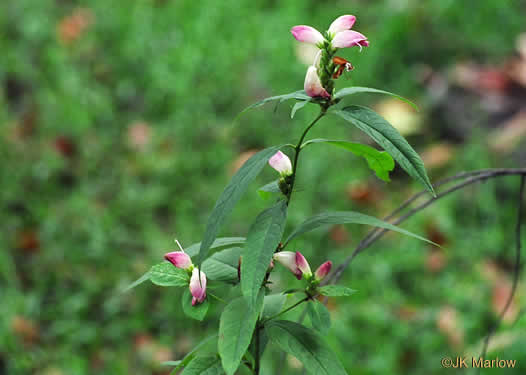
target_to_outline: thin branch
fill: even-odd
[[[520,274],[521,264],[521,227],[523,216],[524,193],[526,176],[521,174],[519,193],[517,200],[518,202],[518,209],[516,227],[515,235],[516,239],[516,249],[514,271],[514,275],[511,293],[509,295],[505,305],[499,316],[497,321],[489,328],[489,331],[484,341],[483,349],[480,355],[480,358],[484,358],[487,352],[490,339],[498,329],[502,321],[512,302],[517,289]],[[480,373],[480,367],[477,372]]]
[[[526,168],[519,168],[515,169],[489,169],[470,172],[463,172],[456,175],[440,181],[433,186],[436,188],[442,186],[454,181],[463,180],[463,181],[436,195],[436,197],[430,198],[412,209],[392,222],[392,224],[396,225],[401,223],[438,200],[450,194],[474,183],[484,181],[492,178],[515,175],[526,176]],[[383,236],[383,235],[390,230],[381,228],[375,228],[366,235],[350,255],[346,258],[324,282],[323,284],[335,283],[340,279],[343,273],[357,255],[366,249]],[[423,191],[416,194],[410,198],[386,217],[386,220],[390,220],[407,208],[420,197],[427,195],[427,191]]]

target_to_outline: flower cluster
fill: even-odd
[[[192,306],[202,303],[206,297],[206,289],[207,281],[205,273],[199,270],[192,262],[190,256],[181,250],[168,253],[164,255],[164,258],[178,268],[184,269],[191,274],[189,285],[189,289],[192,296]]]
[[[330,272],[332,265],[332,261],[327,261],[320,266],[318,268],[313,275],[309,264],[305,257],[299,252],[283,251],[274,254],[273,259],[288,268],[296,277],[299,281],[303,278],[310,282],[318,283]]]
[[[310,97],[330,98],[334,87],[333,78],[338,78],[342,71],[342,67],[348,70],[352,70],[352,65],[344,59],[334,56],[338,49],[357,46],[361,48],[369,46],[369,42],[364,35],[354,30],[350,30],[356,21],[356,17],[352,15],[343,15],[334,20],[324,35],[314,28],[309,26],[301,25],[295,26],[290,30],[295,39],[301,42],[312,44],[320,49],[313,63],[307,70],[304,86],[306,92]]]

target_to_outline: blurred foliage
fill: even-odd
[[[461,108],[472,115],[461,144],[450,128],[461,129],[433,100],[422,80],[422,71],[432,70],[446,77],[458,61],[472,60],[482,64],[497,64],[513,54],[515,37],[524,30],[525,1],[501,0],[264,1],[209,1],[143,0],[127,1],[19,0],[0,3],[0,153],[3,163],[0,173],[0,248],[0,374],[167,374],[159,362],[180,358],[219,324],[215,318],[223,306],[214,304],[205,323],[183,319],[179,291],[145,284],[123,296],[118,292],[159,260],[177,237],[185,246],[200,240],[208,214],[235,167],[253,150],[297,139],[305,123],[316,113],[314,108],[305,108],[290,122],[286,104],[273,115],[272,108],[252,111],[233,121],[238,111],[263,97],[301,89],[305,71],[289,29],[295,24],[308,24],[323,29],[339,14],[352,13],[359,17],[355,28],[369,37],[372,47],[343,53],[356,66],[350,80],[340,79],[339,86],[364,85],[394,91],[421,104],[420,127],[409,140],[421,152],[437,142],[453,142],[456,154],[448,162],[430,171],[433,181],[460,170],[517,165],[516,155],[490,152],[487,137],[490,119],[475,101]],[[432,250],[420,242],[392,234],[359,257],[346,274],[345,283],[360,291],[347,301],[329,301],[334,323],[328,338],[351,374],[405,373],[441,373],[440,360],[444,355],[458,356],[478,346],[494,317],[497,286],[507,289],[513,258],[516,181],[500,179],[470,188],[432,206],[406,225],[408,229],[444,242],[444,250]],[[297,192],[289,214],[289,230],[309,215],[328,209],[355,209],[382,217],[418,188],[397,168],[389,185],[375,178],[362,160],[335,149],[316,145],[302,155]],[[340,263],[357,243],[367,228],[337,227],[327,232],[316,232],[293,244],[317,264],[328,258]],[[237,208],[224,234],[244,235],[256,214],[268,204],[257,197],[256,188],[275,177],[269,167]],[[514,326],[504,322],[505,344],[491,354],[518,360],[517,375],[524,371],[524,318]],[[312,138],[352,139],[357,137],[335,117],[324,119],[311,133]],[[264,358],[264,374],[273,373],[279,357],[269,352]],[[296,283],[287,273],[281,273],[274,283]],[[519,311],[526,288],[522,282],[515,308]],[[290,374],[301,373],[289,357]]]

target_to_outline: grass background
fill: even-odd
[[[233,119],[244,107],[264,97],[294,91],[302,87],[306,66],[298,58],[298,46],[288,31],[293,24],[309,24],[323,30],[339,14],[351,13],[359,16],[355,29],[368,36],[372,47],[341,52],[356,68],[349,79],[339,79],[338,87],[361,85],[394,91],[419,103],[421,112],[395,111],[392,122],[417,124],[407,139],[423,154],[437,145],[448,145],[449,160],[429,169],[432,181],[462,170],[525,165],[524,141],[502,153],[492,151],[489,144],[503,122],[524,108],[524,93],[506,90],[498,93],[511,104],[495,115],[484,102],[493,94],[480,90],[473,92],[455,84],[454,73],[462,62],[471,61],[488,67],[500,67],[516,53],[516,37],[526,30],[524,1],[499,0],[265,1],[194,1],[148,0],[126,1],[19,0],[0,3],[0,152],[2,164],[0,171],[0,374],[166,374],[161,361],[180,358],[217,327],[222,306],[215,304],[206,323],[191,322],[181,314],[181,291],[144,284],[124,296],[117,292],[159,261],[177,238],[186,246],[199,241],[209,213],[236,166],[249,152],[274,144],[295,141],[317,109],[308,107],[289,120],[290,104],[282,105],[275,114],[270,106]],[[496,316],[496,302],[511,280],[517,179],[499,179],[462,191],[430,207],[403,227],[442,240],[445,248],[438,252],[417,241],[390,234],[358,258],[346,273],[344,283],[359,291],[351,299],[329,301],[334,324],[327,338],[351,374],[436,374],[448,371],[440,367],[441,357],[462,355],[476,347]],[[326,210],[356,210],[382,217],[420,187],[397,168],[389,185],[375,178],[362,160],[339,150],[317,145],[302,154],[297,193],[289,210],[288,231],[307,216]],[[310,234],[293,243],[316,265],[327,259],[339,262],[354,248],[367,228],[348,226]],[[499,346],[491,355],[518,360],[519,369],[494,371],[520,374],[526,369],[524,317],[516,324],[504,323]],[[269,204],[256,196],[257,182],[236,209],[223,235],[244,235],[255,215]],[[311,133],[311,137],[368,141],[334,117],[325,118]],[[264,373],[273,374],[280,365],[288,375],[302,373],[294,358],[288,358],[285,367],[270,350],[264,358]],[[526,288],[522,281],[514,306],[518,319]],[[383,108],[376,102],[384,97],[358,96],[356,102]],[[275,282],[280,286],[296,285],[294,279],[282,271]],[[261,185],[276,177],[268,167],[257,180]],[[446,95],[436,96],[442,84],[448,88]],[[438,257],[439,267],[429,266]]]

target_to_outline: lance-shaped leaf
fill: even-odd
[[[307,95],[304,90],[300,90],[287,94],[270,97],[266,98],[255,103],[249,106],[242,111],[241,114],[251,109],[256,108],[270,102],[277,101],[279,104],[287,100],[293,99],[305,101],[309,101],[313,99]]]
[[[259,188],[257,192],[262,199],[266,200],[272,197],[274,195],[272,194],[281,193],[281,191],[279,187],[279,180],[278,180],[271,182]]]
[[[275,294],[269,295],[264,297],[264,305],[262,315],[263,318],[267,318],[271,317],[280,313],[285,303],[287,298],[286,294]]]
[[[376,173],[377,177],[389,183],[389,172],[393,170],[395,165],[393,158],[386,151],[379,151],[370,146],[359,143],[337,140],[317,139],[313,139],[306,142],[301,146],[302,148],[310,144],[320,143],[324,143],[345,149],[358,156],[364,157],[367,162],[369,167]]]
[[[260,151],[247,160],[239,170],[235,174],[217,201],[215,206],[208,220],[204,236],[200,246],[199,254],[196,261],[199,267],[208,254],[209,250],[215,239],[220,229],[245,191],[247,190],[248,186],[255,178],[266,164],[272,155],[274,155],[281,146],[274,146]]]
[[[196,357],[195,353],[199,351],[202,348],[218,337],[217,333],[213,335],[208,337],[203,340],[188,353],[184,356],[182,360],[176,362],[181,362],[171,371],[170,375],[175,375],[179,370],[185,366],[187,366],[190,361]],[[215,348],[217,345],[216,343]]]
[[[238,266],[242,248],[238,247],[234,247],[213,254],[212,256],[208,258],[203,262],[202,269],[208,279],[212,280],[230,282],[238,282]]]
[[[325,227],[338,224],[356,224],[369,225],[387,229],[436,245],[436,244],[429,240],[408,231],[395,226],[389,223],[371,216],[352,211],[337,211],[318,214],[307,219],[294,230],[288,237],[284,244],[284,247],[294,238],[302,234],[321,227]]]
[[[419,181],[434,195],[434,191],[426,172],[423,162],[417,153],[392,125],[374,111],[368,108],[360,106],[349,106],[342,110],[332,111],[337,115],[360,129],[372,138],[383,148],[388,152],[408,174]]]
[[[313,328],[319,332],[320,334],[325,335],[328,331],[330,329],[331,323],[330,313],[324,304],[317,300],[313,300],[308,302],[307,307],[307,313],[310,319]]]
[[[217,251],[233,247],[243,246],[245,239],[244,237],[222,237],[214,240],[214,241],[210,247],[210,251],[211,250]],[[201,242],[197,243],[194,243],[184,250],[191,257],[193,257],[199,253],[200,245],[201,247]]]
[[[182,375],[218,375],[225,374],[221,366],[220,359],[216,356],[198,356],[193,358],[191,362],[183,370]]]
[[[328,285],[318,288],[319,293],[325,296],[336,297],[345,296],[343,297],[350,296],[356,292],[356,291],[350,288],[344,286],[338,285]]]
[[[189,284],[189,276],[187,271],[176,267],[172,264],[168,262],[163,262],[153,266],[149,272],[151,282],[157,285],[162,286],[168,286],[187,287]]]
[[[250,305],[244,297],[239,297],[230,302],[225,308],[221,316],[220,320],[218,348],[223,367],[228,375],[234,374],[240,364],[242,358],[250,344],[254,330],[257,321],[263,305],[264,289],[260,289],[256,304]]]
[[[310,102],[311,102],[312,97],[307,100],[296,102],[291,111],[291,119],[293,119],[297,111],[301,109],[307,104]]]
[[[341,89],[337,91],[333,98],[336,99],[342,99],[343,97],[359,93],[373,93],[389,95],[401,100],[409,104],[418,111],[417,105],[405,98],[396,94],[387,91],[371,88],[354,86],[356,87],[350,87]]]
[[[287,209],[287,205],[285,200],[281,200],[271,207],[260,213],[251,227],[248,233],[246,242],[242,252],[241,277],[241,286],[243,295],[248,298],[250,304],[254,304],[274,252],[281,241],[285,225]]]
[[[122,289],[120,293],[125,293],[139,285],[146,281],[150,279],[151,276],[150,271],[148,271],[138,279],[123,289]]]
[[[347,375],[347,373],[337,357],[319,334],[298,323],[282,320],[271,321],[265,325],[265,330],[271,342],[275,344],[284,351],[292,355],[302,362],[308,372],[317,375]]]

